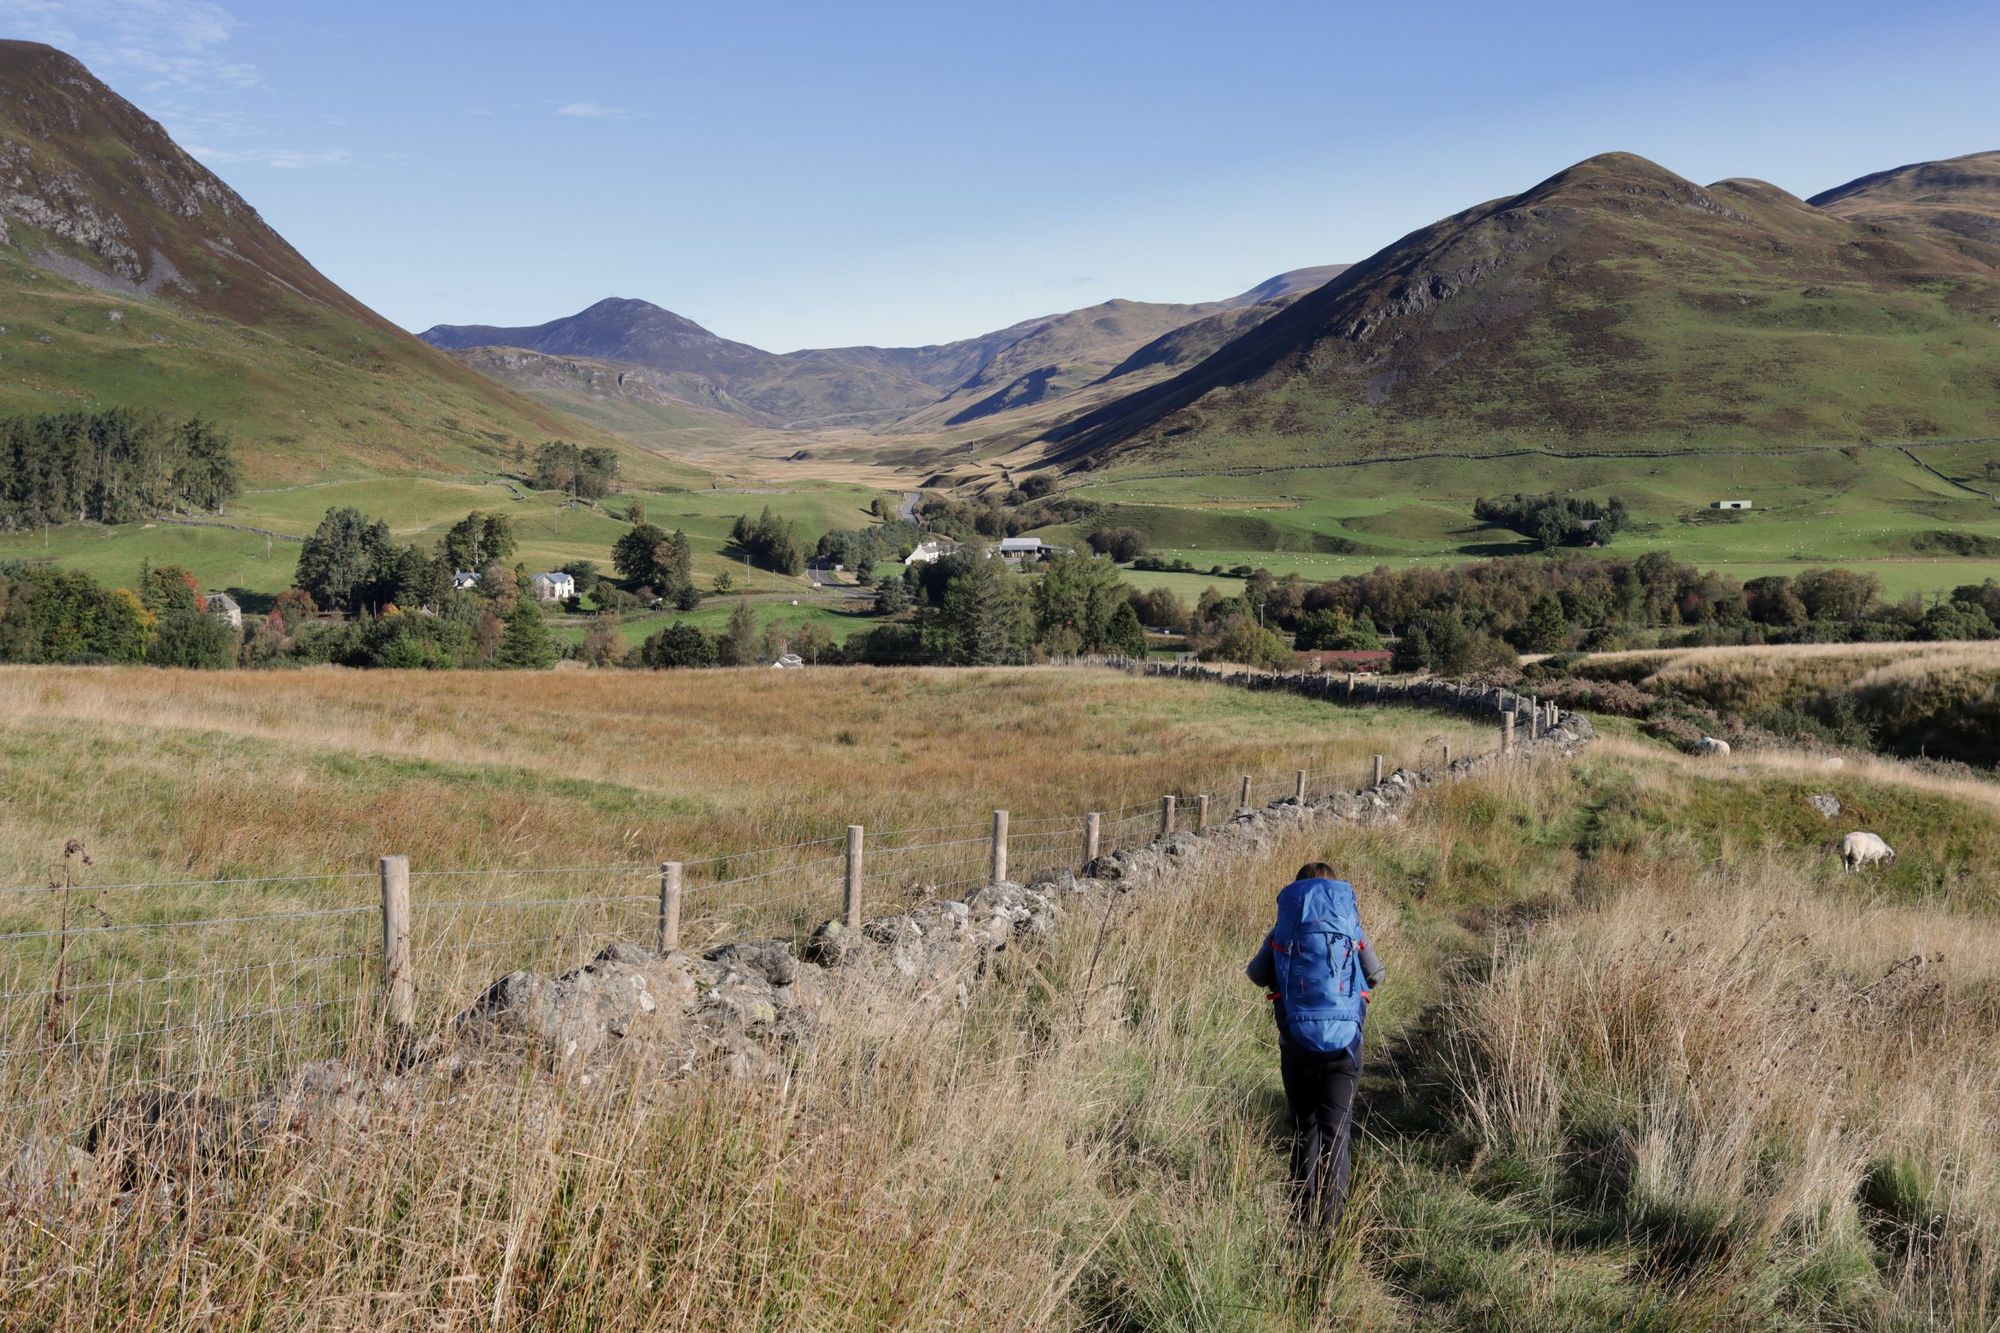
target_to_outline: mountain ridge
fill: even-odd
[[[773,353],[722,337],[676,312],[636,298],[607,297],[572,315],[529,326],[435,325],[416,335],[433,346],[454,352],[511,347],[553,356],[581,357],[663,373],[662,388],[680,397],[733,411],[758,425],[784,428],[835,423],[917,428],[966,424],[1005,409],[1042,402],[1104,379],[1141,347],[1209,316],[1227,314],[1237,326],[1261,318],[1345,267],[1330,264],[1278,274],[1237,295],[1203,304],[1117,300],[1034,318],[969,338],[917,347],[844,346]],[[505,360],[485,359],[488,372],[505,374]]]
[[[1441,426],[1461,437],[1619,438],[1641,432],[1695,438],[1718,431],[1758,437],[1852,439],[1902,430],[1950,432],[1929,414],[1948,403],[1965,435],[2000,429],[2000,413],[1977,406],[1992,385],[1974,357],[1940,368],[1935,349],[1965,344],[2000,353],[2000,330],[1980,312],[2000,315],[2000,274],[1925,228],[1869,226],[1741,177],[1702,187],[1634,154],[1607,152],[1568,167],[1518,194],[1484,202],[1410,233],[1173,376],[1051,428],[1044,461],[1085,467],[1170,441],[1257,442],[1309,458],[1330,448],[1420,449]],[[1890,376],[1849,373],[1892,365],[1910,370],[1906,392]]]

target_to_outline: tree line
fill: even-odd
[[[106,411],[18,415],[0,422],[0,530],[88,521],[109,524],[133,522],[172,513],[216,512],[240,491],[240,472],[227,435],[198,417],[178,421],[117,407]]]
[[[1482,522],[1509,529],[1536,542],[1542,549],[1551,551],[1563,546],[1606,546],[1629,522],[1628,510],[1622,498],[1614,496],[1603,502],[1587,498],[1553,494],[1526,496],[1518,493],[1506,496],[1475,499],[1473,515]]]

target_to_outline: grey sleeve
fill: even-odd
[[[1364,942],[1360,952],[1360,959],[1367,983],[1371,990],[1380,985],[1386,974],[1382,964],[1372,947]]]
[[[1276,985],[1275,965],[1268,936],[1244,971],[1251,981],[1261,987],[1269,989]]]

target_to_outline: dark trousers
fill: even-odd
[[[1296,1049],[1281,1041],[1281,1077],[1295,1132],[1292,1171],[1300,1218],[1332,1227],[1338,1223],[1347,1196],[1351,1167],[1351,1134],[1353,1101],[1361,1071],[1360,1051],[1326,1054]]]

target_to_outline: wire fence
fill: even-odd
[[[706,950],[726,941],[778,937],[799,943],[823,922],[900,912],[926,900],[965,897],[997,876],[1028,883],[1082,870],[1094,842],[1098,853],[1142,846],[1169,832],[1223,824],[1240,809],[1367,787],[1385,758],[1370,765],[1264,775],[1214,774],[1214,780],[1109,808],[1016,818],[996,812],[954,822],[843,832],[672,864],[409,869],[398,883],[407,945],[396,942],[390,871],[366,872],[100,884],[23,885],[0,888],[0,1122],[18,1138],[32,1128],[78,1130],[134,1096],[248,1097],[315,1062],[379,1055],[410,1026],[434,1032],[515,969],[553,975],[582,966],[613,941]],[[1501,691],[1399,700],[1522,717],[1527,704]],[[401,1005],[386,978],[403,946],[409,999]],[[1316,678],[1296,678],[1290,688],[1321,697],[1343,697]],[[1289,678],[1220,676],[1214,678],[1259,689]],[[1421,767],[1439,756],[1408,755],[1403,761]]]

